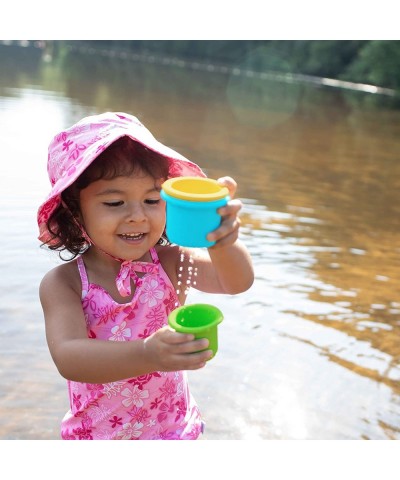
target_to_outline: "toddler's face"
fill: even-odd
[[[94,182],[80,192],[80,206],[83,226],[95,245],[113,256],[127,260],[139,260],[158,242],[164,230],[165,224],[165,203],[160,196],[161,185],[164,179],[156,180],[144,172],[140,172],[128,177],[119,177],[109,180],[100,179]]]

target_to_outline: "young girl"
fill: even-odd
[[[62,421],[61,433],[63,439],[197,439],[202,430],[202,420],[197,406],[189,391],[185,371],[202,368],[212,355],[206,339],[194,340],[193,335],[178,333],[167,327],[167,314],[185,302],[187,291],[182,285],[186,285],[195,271],[196,289],[211,293],[236,294],[247,290],[253,282],[253,269],[248,252],[238,239],[240,201],[232,200],[220,210],[223,220],[219,228],[209,234],[209,241],[216,240],[215,246],[208,249],[189,249],[170,244],[165,236],[165,203],[160,197],[161,184],[168,178],[184,175],[206,176],[199,167],[156,140],[136,118],[126,113],[108,113],[85,118],[55,137],[49,147],[48,171],[52,187],[49,195],[38,211],[39,239],[51,249],[64,253],[69,252],[68,262],[58,266],[46,274],[40,285],[40,297],[44,313],[48,346],[58,370],[68,381],[70,409]],[[234,197],[236,184],[230,177],[218,180],[229,189],[230,197]]]

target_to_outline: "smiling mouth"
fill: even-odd
[[[144,237],[145,234],[143,233],[137,233],[133,234],[119,234],[118,236],[124,240],[139,240]]]

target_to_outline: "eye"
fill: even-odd
[[[116,201],[112,202],[104,202],[104,205],[111,207],[117,207],[123,205],[124,202],[122,201]]]
[[[145,204],[146,203],[150,205],[156,205],[160,203],[160,199],[149,199],[145,200]]]

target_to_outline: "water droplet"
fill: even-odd
[[[178,267],[178,277],[176,293],[179,294],[182,290],[184,288],[184,293],[187,294],[189,291],[191,286],[196,284],[192,281],[193,275],[197,276],[197,267],[193,267],[194,261],[193,256],[184,252],[180,252],[180,264]],[[182,286],[184,283],[184,287],[182,287]]]

